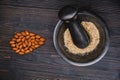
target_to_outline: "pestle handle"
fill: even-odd
[[[69,23],[65,22],[65,25],[69,28],[72,39],[74,43],[77,47],[84,48],[89,44],[89,38],[86,31],[85,30],[78,20],[77,19],[75,20],[70,20]]]

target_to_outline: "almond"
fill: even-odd
[[[14,44],[16,42],[14,41],[10,41],[10,44]]]
[[[16,33],[17,36],[21,36],[21,33]]]
[[[16,48],[11,48],[15,51],[18,49]]]
[[[14,52],[19,53],[21,51],[18,49]]]
[[[36,35],[35,34],[31,32],[29,35],[32,36]]]
[[[19,52],[20,56],[21,55],[25,54],[23,52]]]
[[[24,34],[29,35],[29,32],[27,31],[24,32],[26,33]]]
[[[25,41],[25,37],[24,36],[21,40],[23,43]]]
[[[19,37],[16,41],[16,42],[20,42],[21,40]]]
[[[14,35],[14,38],[18,38],[18,35]]]
[[[26,36],[25,32],[22,32],[20,33],[24,36]]]
[[[41,39],[39,40],[44,42],[45,40],[45,38],[39,38]]]
[[[28,35],[27,34],[26,39],[29,39],[31,37]]]
[[[39,42],[39,45],[44,45],[44,42]]]
[[[40,46],[38,45],[33,46],[36,48],[37,48]]]
[[[12,47],[15,47],[15,44],[11,44]]]
[[[41,36],[37,35],[34,37],[37,39],[41,38]]]

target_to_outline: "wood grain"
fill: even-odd
[[[120,80],[120,53],[119,55],[120,49],[120,6],[118,2],[120,1],[116,0],[0,0],[0,80]],[[74,5],[75,5],[80,8],[92,11],[102,17],[108,26],[110,33],[110,47],[106,55],[102,60],[95,64],[91,66],[85,67],[77,67],[69,64],[62,59],[57,53],[54,47],[53,42],[53,34],[56,23],[57,25],[58,19],[57,14],[59,9],[64,6],[69,4]],[[45,45],[35,50],[30,54],[21,56],[17,55],[16,53],[12,51],[10,45],[9,46],[9,41],[12,37],[15,32],[23,31],[24,30],[28,30],[41,35],[48,39],[47,40]]]

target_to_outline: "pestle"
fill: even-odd
[[[76,8],[71,6],[67,6],[63,7],[59,12],[58,15],[59,19],[63,21],[66,27],[67,26],[69,28],[70,32],[73,42],[76,46],[80,48],[84,48],[88,46],[90,39],[89,41],[89,37],[87,33],[83,27],[80,23],[81,23],[77,18],[77,12],[78,12]]]

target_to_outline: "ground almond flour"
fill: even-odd
[[[65,33],[64,31],[64,41],[65,47],[67,47],[69,52],[73,53],[74,54],[79,54],[83,55],[92,51],[96,48],[100,41],[100,35],[98,30],[96,26],[94,26],[96,25],[91,22],[83,21],[81,22],[83,23],[81,23],[85,29],[88,34],[90,38],[90,42],[88,46],[87,47],[82,49],[83,48],[78,48],[73,42],[71,37],[69,29],[66,29]]]

